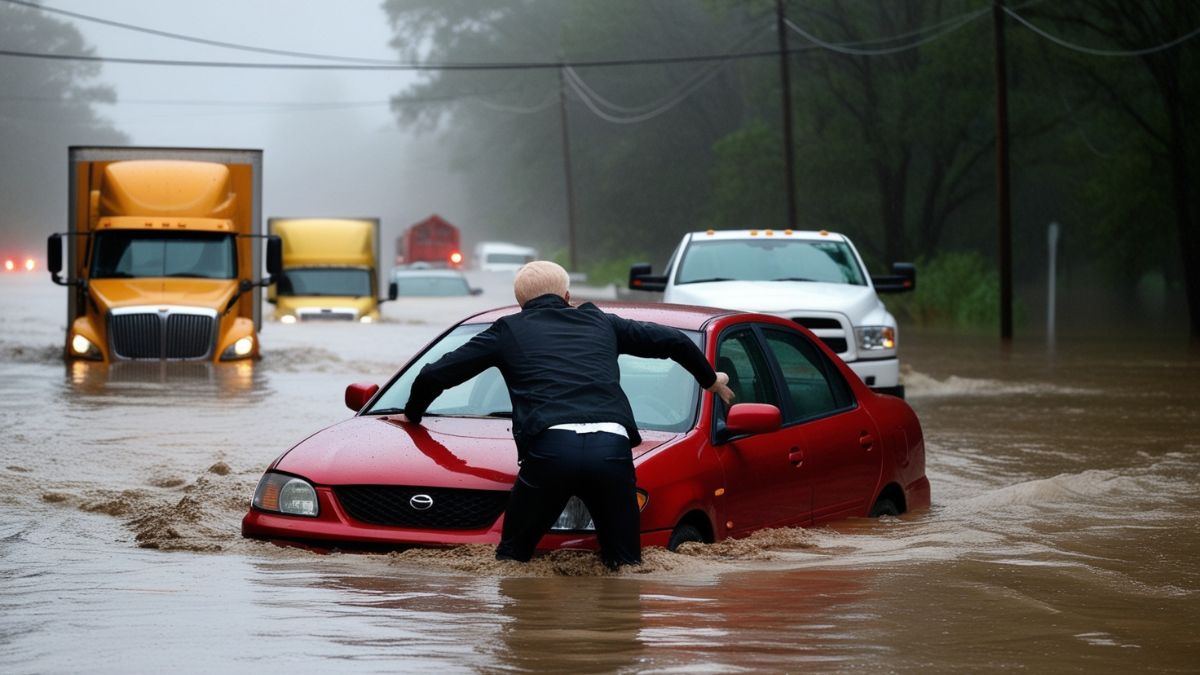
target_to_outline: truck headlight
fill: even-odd
[[[867,351],[879,351],[896,349],[895,328],[888,326],[865,326],[855,328],[854,330],[859,350]]]
[[[297,319],[295,315],[289,314],[285,314],[280,317],[280,322],[284,324],[292,324],[296,323]]]
[[[369,315],[364,315],[358,320],[362,323],[367,324],[373,323],[373,318]]]
[[[83,358],[99,360],[102,358],[100,351],[92,342],[82,335],[76,333],[72,338],[70,344],[71,353],[75,356]]]
[[[292,515],[315,517],[319,514],[317,495],[312,485],[303,479],[273,472],[266,472],[259,483],[252,502],[254,507],[263,510]]]
[[[250,336],[246,336],[239,339],[225,349],[221,356],[221,360],[243,358],[251,354],[254,346],[254,338]]]
[[[551,527],[550,531],[595,531],[594,522],[587,508],[579,498],[572,496],[568,501],[564,509],[557,520]],[[644,490],[638,489],[636,497],[639,512],[644,509],[648,500],[648,495]]]

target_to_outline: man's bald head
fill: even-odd
[[[514,291],[518,304],[523,306],[531,299],[547,294],[554,294],[568,300],[569,276],[565,269],[555,263],[548,261],[534,261],[524,265],[517,271],[514,283]]]

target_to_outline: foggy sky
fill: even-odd
[[[94,83],[115,88],[117,104],[96,106],[97,112],[130,138],[130,145],[255,148],[264,150],[264,216],[357,216],[382,218],[385,256],[395,235],[408,225],[434,212],[455,222],[464,216],[459,184],[439,151],[435,133],[414,134],[399,129],[387,101],[402,90],[415,76],[404,72],[319,72],[126,65],[108,63]],[[387,18],[376,0],[344,2],[321,0],[210,0],[200,3],[164,2],[157,0],[46,0],[45,6],[175,33],[269,48],[396,60],[396,52],[387,46],[392,34]],[[51,14],[55,20],[72,22],[98,56],[260,62],[310,62],[183,42]],[[3,248],[26,247],[40,259],[48,227],[65,229],[67,147],[95,141],[63,132],[47,150],[59,167],[55,202],[38,206],[41,223],[5,224]],[[0,162],[20,162],[22,158],[0,155]]]

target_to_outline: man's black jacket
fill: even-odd
[[[520,450],[524,442],[551,426],[566,423],[616,422],[626,429],[633,446],[641,442],[629,403],[619,384],[618,355],[623,353],[641,357],[671,358],[689,371],[704,388],[710,387],[717,377],[698,347],[681,331],[660,325],[629,320],[604,312],[589,302],[573,309],[561,296],[546,294],[528,301],[519,313],[503,317],[465,344],[424,367],[415,379],[404,412],[410,420],[418,423],[428,406],[446,389],[463,382],[494,365],[501,371],[509,390],[513,408],[513,433]]]

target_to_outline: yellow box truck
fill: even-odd
[[[269,301],[275,304],[275,319],[285,323],[316,321],[352,321],[371,323],[379,320],[379,303],[397,298],[395,283],[390,285],[388,298],[379,298],[380,221],[375,218],[270,218],[268,231],[282,240],[282,270],[270,292]]]
[[[182,360],[220,362],[258,357],[261,322],[261,288],[270,282],[261,272],[265,247],[269,274],[277,274],[282,262],[280,242],[261,233],[262,154],[260,150],[114,147],[70,147],[69,152],[69,232],[52,234],[48,242],[48,268],[55,283],[69,287],[65,357],[106,362],[130,360]],[[63,238],[66,242],[66,274],[63,278]]]

